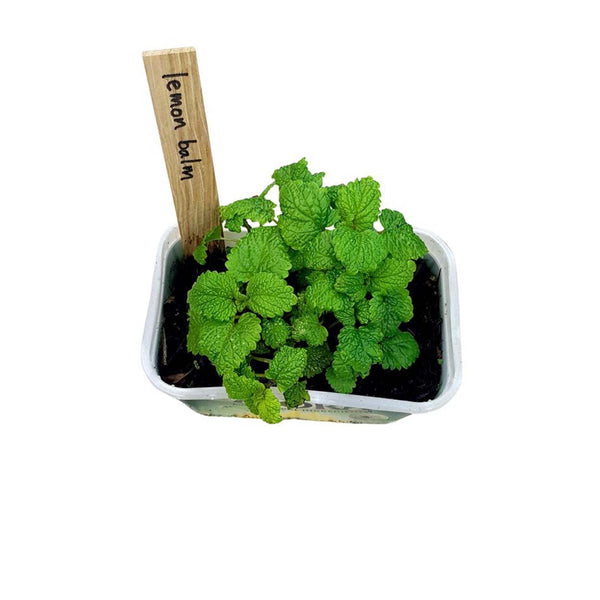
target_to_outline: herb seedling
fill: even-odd
[[[206,356],[218,370],[230,399],[244,400],[250,411],[269,423],[281,422],[280,402],[270,389],[274,385],[282,392],[288,409],[297,408],[308,400],[307,379],[325,371],[327,380],[336,392],[351,393],[359,377],[368,377],[372,365],[379,364],[385,369],[405,369],[414,363],[420,350],[412,334],[399,328],[413,317],[413,306],[407,287],[416,268],[414,261],[428,253],[425,245],[398,211],[380,208],[380,185],[369,176],[343,185],[323,186],[324,173],[311,174],[304,159],[274,171],[273,180],[260,195],[237,201],[220,209],[224,227],[233,232],[248,231],[228,253],[225,272],[206,271],[199,277],[188,294],[189,314],[188,351]],[[220,226],[208,233],[193,255],[201,265],[206,261],[208,243],[220,239]],[[276,218],[276,205],[266,195],[277,185],[281,214]],[[323,324],[326,313],[334,314],[336,326],[328,330]],[[383,231],[373,228],[378,219]]]

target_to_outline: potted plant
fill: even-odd
[[[154,385],[202,414],[258,417],[270,424],[289,418],[370,423],[394,421],[408,414],[433,410],[448,401],[459,387],[461,374],[455,265],[448,247],[433,234],[413,229],[398,211],[382,207],[379,184],[369,176],[340,185],[324,185],[324,172],[312,173],[304,159],[273,171],[272,180],[261,193],[218,208],[203,105],[185,106],[186,88],[197,69],[193,49],[148,52],[145,61],[180,227],[167,232],[160,245],[143,342],[143,367]],[[204,158],[190,158],[190,149],[198,145]],[[197,81],[190,97],[202,98]],[[173,89],[177,89],[177,106],[170,105]],[[278,190],[279,212],[272,197]],[[181,127],[191,128],[181,140]],[[194,180],[194,168],[204,170]]]
[[[399,212],[381,207],[379,184],[368,176],[345,185],[323,186],[324,173],[310,173],[305,159],[274,171],[273,180],[261,194],[226,205],[221,210],[224,228],[233,234],[222,236],[220,225],[207,234],[188,262],[182,262],[172,233],[161,244],[144,348],[146,369],[154,384],[205,414],[255,415],[272,424],[284,417],[370,422],[388,421],[441,406],[457,389],[460,376],[454,263],[446,245],[433,235],[414,231]],[[435,304],[438,319],[422,313],[417,322],[409,288],[418,264],[430,286],[430,297],[421,300]],[[429,397],[417,401],[352,394],[358,386],[363,391],[370,387],[394,389],[403,371],[415,397],[424,385]],[[440,370],[431,367],[432,357],[417,363],[423,344],[437,353],[434,359]],[[215,250],[207,263],[208,244],[223,240],[230,246],[225,251]],[[279,191],[280,214],[276,217],[276,204],[266,196],[275,186]],[[169,365],[171,355],[179,362],[182,354],[188,358],[185,367]],[[439,325],[438,339],[417,339],[423,332],[434,333]],[[178,278],[186,282],[175,298],[173,287]],[[178,305],[178,313],[169,313],[169,305]],[[197,380],[206,382],[205,387],[196,387]],[[173,317],[165,320],[163,310]]]

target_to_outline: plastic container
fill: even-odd
[[[442,335],[442,346],[443,358],[441,383],[436,397],[424,402],[417,402],[339,393],[309,390],[310,402],[297,409],[289,410],[282,406],[283,419],[299,419],[338,422],[363,423],[389,423],[411,414],[427,412],[441,407],[453,397],[460,385],[462,373],[460,342],[457,279],[454,257],[448,247],[437,235],[415,228],[415,232],[422,238],[430,251],[425,259],[435,272],[440,272],[440,310],[443,318]],[[180,388],[166,383],[160,378],[157,367],[163,303],[169,294],[175,266],[182,258],[181,246],[177,227],[167,230],[160,243],[153,279],[150,301],[146,320],[142,346],[142,360],[144,371],[156,388],[183,402],[197,412],[211,416],[253,417],[243,402],[229,399],[224,387]],[[240,235],[226,232],[226,245],[233,245]],[[283,396],[274,388],[275,395],[283,402]]]

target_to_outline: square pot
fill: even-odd
[[[439,389],[434,399],[418,402],[321,391],[309,391],[310,402],[297,409],[289,410],[282,404],[282,418],[355,423],[387,423],[412,414],[427,412],[441,407],[453,397],[461,383],[462,372],[460,342],[457,281],[455,261],[449,247],[434,234],[415,228],[415,231],[428,247],[429,253],[424,259],[435,273],[439,273],[440,299],[440,310],[442,318],[442,375]],[[150,300],[143,337],[142,350],[142,365],[149,379],[158,389],[183,402],[198,413],[214,416],[254,417],[243,402],[229,399],[224,387],[180,388],[164,382],[158,372],[158,360],[163,302],[170,294],[175,267],[183,259],[178,229],[174,227],[165,233],[160,243],[154,273]],[[243,235],[225,232],[226,244],[231,246]],[[274,394],[283,402],[283,395],[273,387]]]

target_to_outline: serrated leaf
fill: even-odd
[[[241,400],[249,403],[255,396],[265,389],[265,386],[254,378],[246,376],[241,376],[233,372],[227,372],[223,378],[223,384],[230,399]]]
[[[410,321],[413,315],[413,308],[412,301],[408,292],[405,288],[391,294],[374,294],[373,298],[369,301],[369,312],[371,321],[377,325],[386,335],[397,330],[401,323]]]
[[[188,336],[188,350],[194,354],[202,354],[207,356],[220,374],[235,370],[244,361],[247,356],[256,346],[260,338],[261,329],[260,321],[256,315],[249,313],[242,314],[237,322],[225,322],[202,318],[197,312],[190,311],[190,324]]]
[[[307,352],[305,348],[293,348],[289,346],[285,346],[276,352],[265,374],[269,378],[275,381],[280,391],[284,392],[301,377],[306,366],[307,356]]]
[[[250,366],[247,362],[243,362],[240,366],[236,368],[234,372],[238,375],[251,378],[255,378],[255,374]],[[254,353],[257,350],[253,350]]]
[[[388,252],[395,258],[405,261],[411,259],[417,259],[425,256],[428,252],[426,245],[414,232],[412,226],[408,224],[405,224],[400,226],[389,229],[383,231],[382,238]]]
[[[273,172],[272,177],[278,186],[282,186],[291,181],[313,182],[319,186],[321,186],[325,173],[319,173],[313,174],[308,169],[306,158],[302,158],[300,161],[281,167]]]
[[[332,366],[327,369],[326,374],[327,381],[334,390],[339,393],[351,393],[356,385],[357,376],[349,365],[337,364],[336,367]]]
[[[341,218],[343,224],[353,229],[360,231],[372,229],[373,224],[377,219],[379,215],[380,195],[379,183],[374,180],[370,177],[366,177],[349,183],[345,186],[341,186],[338,190],[335,207],[339,210]]]
[[[384,229],[388,229],[396,227],[400,227],[406,223],[404,216],[399,212],[394,210],[388,209],[383,209],[381,212],[379,217],[381,224]]]
[[[332,354],[328,346],[325,343],[325,345],[307,348],[307,363],[303,375],[308,378],[310,378],[320,373],[330,365],[332,360]]]
[[[285,401],[287,409],[294,409],[309,401],[310,397],[306,389],[306,381],[299,381],[287,389],[284,394]]]
[[[236,232],[240,232],[244,221],[246,220],[260,223],[261,225],[273,221],[275,217],[275,204],[271,201],[261,196],[254,196],[254,197],[236,201],[220,208],[221,217],[225,222],[225,227],[231,231]]]
[[[365,298],[356,303],[355,310],[356,319],[362,324],[367,324],[371,318],[369,301]]]
[[[349,365],[355,371],[363,376],[368,372],[372,364],[381,362],[382,352],[379,343],[384,336],[378,328],[369,325],[357,327],[344,326],[341,330],[338,336],[338,346],[335,353],[334,362],[336,357],[344,364]]]
[[[206,261],[208,244],[209,242],[214,241],[221,238],[222,233],[221,229],[221,225],[219,224],[211,230],[203,237],[202,241],[193,252],[193,257],[200,265],[204,265]]]
[[[237,312],[236,302],[242,298],[236,280],[230,273],[223,272],[208,271],[200,275],[188,293],[188,304],[195,310],[209,318],[224,321],[231,321]]]
[[[263,421],[270,424],[275,424],[282,421],[280,401],[276,398],[270,389],[266,389],[263,397],[256,400],[256,405],[258,414]]]
[[[336,290],[334,286],[336,281],[337,276],[336,272],[316,272],[311,275],[310,283],[306,289],[305,298],[308,307],[320,314],[325,311],[329,312],[340,311],[352,304],[350,299]]]
[[[277,349],[284,345],[288,338],[290,331],[290,327],[280,316],[272,319],[264,319],[262,323],[262,337],[266,345],[267,345],[274,349]]]
[[[261,227],[253,229],[241,239],[231,251],[226,264],[228,271],[239,281],[248,281],[254,274],[263,272],[272,273],[282,278],[288,277],[291,264],[287,252],[276,227]]]
[[[189,352],[193,354],[204,355],[210,357],[218,354],[221,339],[229,330],[231,323],[209,319],[191,306],[189,312],[189,322],[187,340],[187,347]]]
[[[317,236],[327,225],[330,212],[329,200],[323,189],[313,182],[306,183],[301,181],[290,181],[280,188],[280,205],[282,213],[278,221],[283,239],[290,247],[297,250],[301,249],[314,240]]]
[[[395,258],[388,258],[382,262],[380,266],[372,273],[370,277],[369,290],[374,294],[378,293],[381,294],[391,293],[406,287],[411,280],[416,269],[415,263],[411,260],[403,260]]]
[[[365,277],[362,273],[351,274],[347,272],[342,272],[337,279],[334,286],[337,291],[350,297],[353,301],[357,302],[365,297],[366,292]]]
[[[294,250],[289,248],[288,255],[290,259],[291,265],[291,271],[297,271],[301,270],[305,268],[305,259],[301,251]]]
[[[294,289],[287,284],[285,280],[272,273],[261,272],[256,274],[251,277],[246,288],[247,304],[248,308],[264,317],[273,317],[280,316],[291,310],[291,307],[297,303],[297,299],[294,293]]]
[[[328,336],[328,331],[320,322],[317,314],[312,312],[304,312],[294,319],[292,323],[292,338],[296,341],[304,341],[310,346],[319,346],[324,343]]]
[[[364,273],[375,270],[380,263],[386,258],[388,251],[380,234],[374,230],[356,231],[344,226],[340,226],[334,232],[333,242],[336,256],[342,263],[349,273]]]
[[[346,187],[343,185],[335,185],[333,186],[328,186],[324,187],[325,192],[329,200],[330,205],[335,208],[340,188]],[[337,220],[341,218],[339,211],[335,210]]]
[[[384,369],[401,369],[410,367],[415,362],[419,355],[420,350],[417,342],[409,332],[397,331],[394,335],[383,339],[381,346],[383,354],[381,364]]]
[[[193,253],[194,258],[198,264],[203,265],[205,264],[207,256],[207,245],[204,243],[200,243],[196,248]]]
[[[333,243],[333,230],[324,230],[319,233],[310,244],[301,251],[304,259],[304,267],[317,270],[327,270],[332,269],[339,264],[336,258]]]
[[[339,223],[341,219],[341,218],[340,214],[338,210],[334,208],[330,211],[328,219],[326,223],[326,227],[332,227]]]

